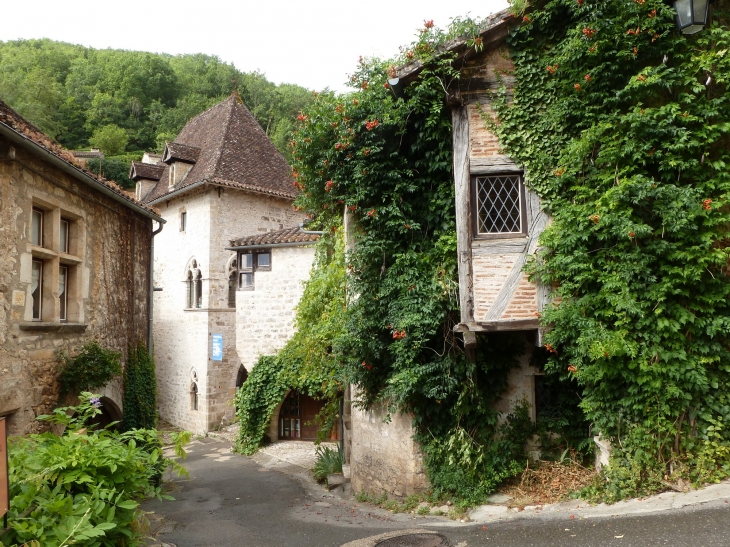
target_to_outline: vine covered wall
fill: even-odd
[[[548,2],[524,16],[522,25],[508,38],[516,80],[513,100],[504,93],[497,102],[497,117],[486,121],[498,134],[505,150],[526,168],[527,183],[540,194],[554,221],[541,237],[542,250],[530,267],[532,278],[554,287],[555,304],[542,315],[543,324],[552,326],[544,339],[551,354],[547,369],[558,376],[575,378],[583,388],[582,408],[598,433],[614,442],[614,471],[634,469],[640,481],[658,482],[683,469],[698,483],[727,475],[730,433],[724,427],[730,415],[729,372],[730,291],[727,243],[730,146],[728,3],[715,2],[710,28],[690,37],[677,32],[673,8],[658,0],[560,0]]]

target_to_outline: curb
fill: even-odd
[[[511,509],[503,505],[482,505],[469,512],[470,519],[474,524],[520,519],[543,519],[576,518],[585,519],[647,514],[675,509],[717,501],[730,500],[730,481],[725,481],[697,490],[682,493],[666,492],[646,498],[641,498],[622,501],[611,505],[603,503],[596,505],[591,505],[582,500],[575,500],[540,506],[528,506],[523,510]]]

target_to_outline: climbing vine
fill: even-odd
[[[514,64],[515,89],[513,99],[506,91],[496,98],[496,120],[489,120],[507,153],[525,166],[527,183],[540,194],[554,222],[540,238],[543,248],[529,268],[533,278],[554,287],[555,302],[541,317],[551,328],[544,339],[551,354],[548,371],[577,380],[582,389],[582,408],[599,433],[614,443],[613,479],[633,482],[627,493],[641,491],[641,483],[671,479],[671,473],[687,472],[697,483],[727,475],[730,434],[725,425],[730,417],[730,285],[728,277],[728,227],[730,223],[730,91],[730,34],[726,1],[716,1],[711,26],[693,37],[677,33],[672,7],[658,0],[554,0],[527,14],[507,41]]]
[[[291,143],[296,187],[302,190],[296,202],[326,231],[341,224],[344,212],[351,222],[349,234],[354,243],[347,256],[348,303],[340,333],[330,337],[338,377],[358,387],[356,403],[364,407],[383,401],[391,412],[411,412],[434,492],[440,496],[457,496],[468,503],[476,503],[493,491],[500,481],[521,471],[525,440],[532,430],[525,405],[501,427],[493,404],[506,387],[507,376],[524,347],[520,336],[481,336],[478,362],[470,363],[452,330],[458,317],[455,211],[451,140],[451,115],[443,94],[459,76],[451,56],[438,54],[439,48],[453,36],[468,33],[472,45],[478,45],[477,22],[459,19],[446,34],[435,28],[432,21],[426,21],[416,41],[391,62],[362,58],[350,82],[355,91],[346,95],[320,94],[309,109],[298,117],[298,128]],[[425,64],[417,81],[393,90],[387,80],[395,75],[395,65],[417,60]]]

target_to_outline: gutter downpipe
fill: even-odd
[[[321,235],[325,233],[322,231],[312,231],[306,230],[304,229],[304,225],[305,224],[301,223],[298,225],[300,229],[300,233],[309,234]]]
[[[151,235],[150,264],[149,269],[149,315],[148,338],[148,353],[150,358],[153,358],[153,322],[154,294],[155,290],[154,283],[154,237],[161,232],[165,224],[159,223],[159,228],[153,231]]]

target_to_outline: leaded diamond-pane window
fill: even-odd
[[[500,234],[523,233],[521,176],[513,175],[475,176],[476,234]]]

